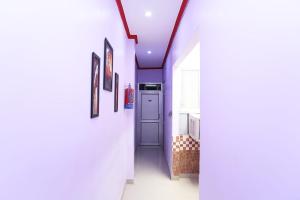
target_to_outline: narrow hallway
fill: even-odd
[[[300,200],[300,43],[300,0],[92,0],[0,0],[0,196],[0,200]]]
[[[180,178],[180,180],[170,180],[167,164],[165,160],[164,154],[162,149],[158,148],[139,148],[136,152],[135,169],[136,175],[134,184],[127,184],[123,196],[123,200],[161,200],[165,199],[180,200],[194,200],[199,199],[199,193],[198,178]]]

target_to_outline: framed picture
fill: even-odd
[[[108,91],[112,92],[113,78],[113,49],[108,40],[105,37],[104,48],[104,74],[103,89]]]
[[[92,65],[91,84],[91,118],[94,118],[99,116],[99,96],[100,78],[100,59],[93,51],[92,56]]]
[[[115,75],[115,87],[114,102],[114,112],[118,112],[118,105],[119,89],[119,76],[116,72]]]

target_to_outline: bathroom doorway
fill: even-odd
[[[173,84],[172,93],[173,97],[172,108],[173,112],[172,116],[173,124],[172,122],[173,136],[173,151],[172,174],[173,178],[190,177],[198,179],[199,175],[200,141],[200,42],[198,42],[173,66]]]

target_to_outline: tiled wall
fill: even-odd
[[[172,166],[173,176],[179,176],[185,174],[198,174],[199,172],[199,166],[200,148],[200,144],[188,135],[179,135],[173,137],[173,161]]]

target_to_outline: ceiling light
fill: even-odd
[[[152,54],[152,51],[149,50],[148,52],[147,50],[147,54]]]
[[[146,11],[145,14],[146,17],[151,17],[152,16],[152,12],[150,11]]]

